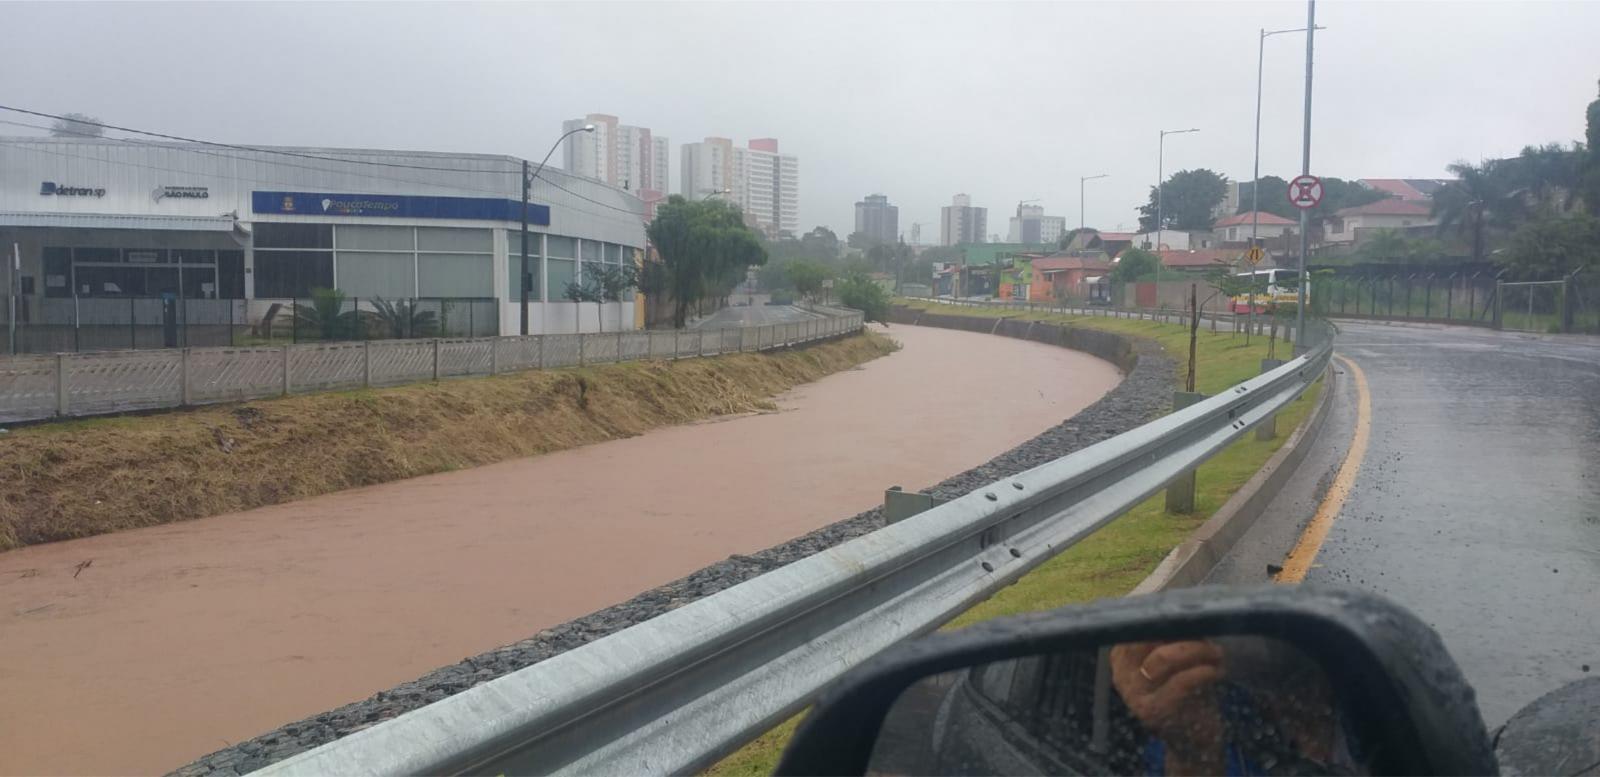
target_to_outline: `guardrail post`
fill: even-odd
[[[56,415],[64,417],[68,414],[69,400],[69,394],[67,382],[68,378],[68,373],[65,362],[66,354],[56,354]]]
[[[437,337],[432,340],[432,380],[437,382],[440,376],[439,365],[439,345],[440,341]]]
[[[1269,416],[1256,427],[1254,438],[1262,442],[1276,438],[1276,413]],[[1284,364],[1284,360],[1276,359],[1262,359],[1260,363],[1260,374],[1265,374]]]
[[[362,341],[362,348],[363,388],[371,388],[371,374],[370,345],[370,341]]]
[[[286,345],[282,347],[282,396],[289,396],[291,389],[291,373],[290,358],[291,354],[290,350],[291,346]]]
[[[186,407],[191,405],[191,390],[189,372],[190,348],[183,347],[180,354],[180,405]]]
[[[1172,513],[1192,513],[1195,508],[1196,486],[1196,470],[1188,470],[1175,478],[1169,483],[1166,491],[1165,502],[1166,511]],[[1174,412],[1181,410],[1205,399],[1206,395],[1196,392],[1181,392],[1174,392]]]

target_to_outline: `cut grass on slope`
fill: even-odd
[[[452,380],[382,389],[321,393],[139,416],[58,422],[14,429],[0,446],[0,551],[22,546],[203,517],[347,489],[469,467],[640,434],[655,427],[770,408],[773,395],[892,352],[899,346],[884,336],[869,333],[795,349],[671,361],[645,361]]]
[[[1017,581],[951,621],[944,629],[957,629],[989,619],[1127,594],[1155,569],[1162,559],[1238,490],[1280,448],[1290,432],[1307,419],[1323,387],[1320,380],[1278,416],[1279,435],[1270,441],[1256,441],[1253,431],[1228,446],[1197,469],[1196,511],[1188,515],[1166,514],[1163,494],[1155,495]],[[1227,332],[1213,335],[1203,327],[1197,340],[1197,387],[1205,394],[1215,393],[1259,373],[1259,362],[1266,354],[1266,338],[1255,337],[1247,348],[1241,333],[1235,343]],[[801,718],[797,715],[711,767],[706,773],[718,777],[742,777],[771,774]],[[1186,370],[1187,330],[1182,326],[1144,321],[1036,314],[1026,319],[1069,323],[1154,339],[1179,361],[1178,370]],[[1015,310],[962,308],[923,304],[938,312],[993,317],[1015,314]],[[1280,341],[1278,354],[1285,355],[1289,349]]]

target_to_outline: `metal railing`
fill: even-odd
[[[658,774],[695,772],[802,709],[830,682],[897,642],[929,631],[1032,570],[1192,469],[1303,393],[1323,372],[1331,355],[1331,338],[1318,336],[1319,345],[1287,364],[1175,413],[641,623],[258,771],[264,775],[491,773]]]
[[[343,296],[326,298],[260,299],[202,299],[147,297],[0,297],[0,353],[35,354],[116,350],[147,350],[185,347],[260,346],[314,342],[442,337],[485,337],[499,335],[499,300],[492,298],[396,298]],[[11,306],[16,306],[16,325],[11,329]]]
[[[318,391],[390,386],[449,377],[497,374],[529,369],[577,366],[644,359],[671,359],[761,350],[805,343],[861,330],[863,317],[855,310],[801,322],[732,329],[698,330],[637,330],[618,332],[497,337],[377,340],[295,344],[270,347],[162,349],[0,357],[0,422],[16,422],[228,402]]]
[[[1031,313],[1050,313],[1079,316],[1148,321],[1173,324],[1184,324],[1188,322],[1188,311],[1172,307],[1132,308],[1107,305],[1081,305],[1068,302],[1029,302],[1010,300],[985,300],[942,298],[920,298],[916,301],[959,307],[985,309],[999,309]],[[1257,334],[1267,334],[1269,329],[1275,325],[1280,331],[1279,337],[1288,342],[1293,342],[1294,317],[1292,307],[1280,310],[1273,314],[1259,313],[1254,316],[1229,312],[1224,307],[1227,302],[1219,297],[1201,305],[1201,318],[1212,331],[1242,333],[1253,325]],[[1328,330],[1312,329],[1311,336],[1317,338],[1319,332]]]

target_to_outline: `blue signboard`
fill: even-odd
[[[516,222],[521,220],[522,205],[521,201],[506,199],[375,194],[354,194],[254,191],[252,195],[252,209],[255,214],[274,214],[281,215],[486,220]],[[547,205],[529,204],[529,224],[549,226],[550,211]]]

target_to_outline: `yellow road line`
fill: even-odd
[[[1280,583],[1297,583],[1302,581],[1311,567],[1344,503],[1353,488],[1368,446],[1371,417],[1371,401],[1368,385],[1363,372],[1354,362],[1340,355],[1339,360],[1353,378],[1358,400],[1355,428],[1349,449],[1332,483],[1314,516],[1285,560],[1281,570],[1273,580]]]

